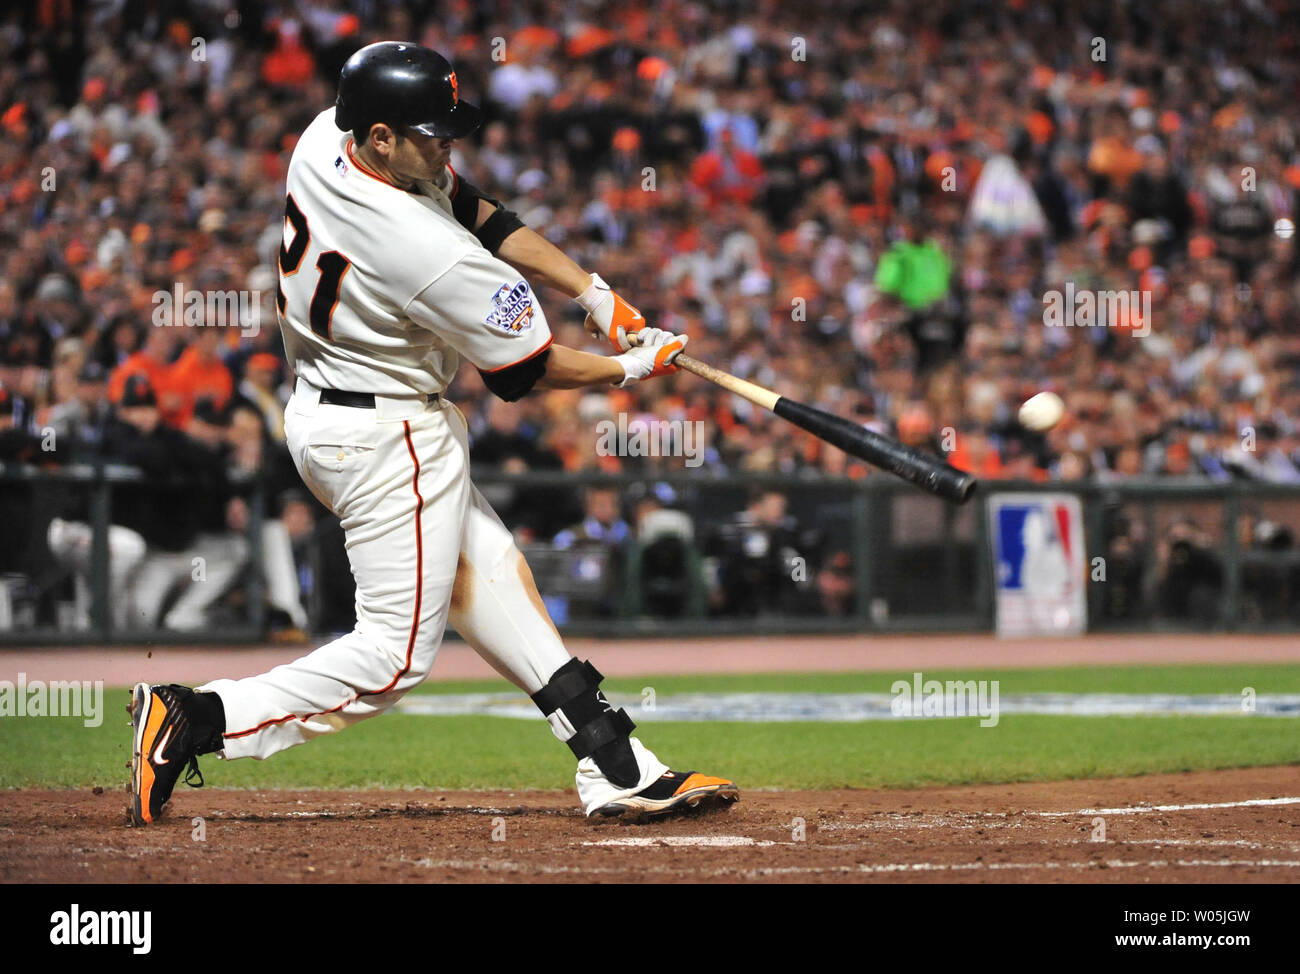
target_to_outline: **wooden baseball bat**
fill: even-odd
[[[794,424],[844,451],[957,504],[966,503],[978,485],[975,478],[949,465],[940,458],[921,452],[834,414],[780,395],[771,390],[733,375],[683,353],[673,361],[678,367],[707,380]],[[636,339],[633,332],[628,340]]]

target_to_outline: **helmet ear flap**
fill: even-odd
[[[341,90],[336,98],[334,119],[336,127],[341,130],[352,133],[357,143],[361,144],[367,137],[369,126],[363,118],[363,109],[359,106],[345,101]]]

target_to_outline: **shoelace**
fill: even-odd
[[[204,786],[204,780],[197,761],[197,756],[191,756],[185,770],[184,777],[184,783],[191,788],[200,788]]]

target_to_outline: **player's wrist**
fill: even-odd
[[[619,388],[623,388],[636,382],[645,377],[649,372],[642,358],[630,352],[609,357],[608,360],[619,365],[622,375],[614,377],[611,384]]]
[[[575,302],[589,314],[594,314],[600,307],[613,298],[613,293],[611,288],[598,274],[592,273],[589,286],[574,298]]]

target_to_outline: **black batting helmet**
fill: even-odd
[[[344,131],[366,131],[376,123],[408,127],[428,136],[451,139],[467,136],[481,125],[482,114],[478,107],[459,99],[456,75],[450,63],[435,51],[412,42],[380,42],[361,48],[348,59],[340,73],[336,103],[335,124]]]

